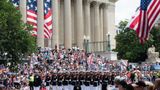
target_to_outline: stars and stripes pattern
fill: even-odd
[[[44,0],[44,37],[50,39],[52,35],[52,15],[51,4],[51,0]]]
[[[94,58],[92,53],[88,58],[88,61],[87,61],[89,65],[93,64]]]
[[[19,8],[20,1],[18,0],[10,0],[11,4],[12,2],[13,4],[16,8]]]
[[[27,23],[33,26],[33,30],[31,32],[33,36],[37,36],[37,0],[28,0],[27,5]]]
[[[136,32],[139,38],[140,38],[140,42],[143,43],[149,38],[149,35],[151,30],[158,18],[160,18],[160,0],[141,0],[141,4],[139,9],[135,16],[134,16],[130,22],[129,21],[128,27],[134,30],[136,30]]]
[[[33,26],[33,31],[31,31],[31,32],[33,36],[37,36],[37,0],[27,0],[27,23]],[[50,39],[52,35],[52,14],[51,5],[52,7],[51,3],[51,0],[44,0],[44,37]],[[19,8],[20,0],[10,0],[16,8]]]

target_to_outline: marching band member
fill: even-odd
[[[30,90],[34,90],[33,85],[34,87],[34,74],[32,72],[31,75],[29,77],[29,84]]]
[[[67,75],[65,74],[64,73],[62,82],[63,86],[63,90],[69,90],[68,85],[68,80],[69,82],[68,78],[69,79]]]
[[[62,73],[59,73],[58,76],[57,81],[58,87],[57,85],[57,90],[62,90],[63,88],[62,83],[63,77]]]
[[[42,83],[42,80],[37,70],[36,73],[34,76],[34,90],[40,90],[40,87]]]
[[[57,74],[53,73],[52,76],[51,82],[52,86],[52,90],[57,90],[57,76],[58,78]]]
[[[85,85],[85,90],[90,90],[90,86],[89,88],[90,85],[90,80],[91,82],[90,77],[88,74],[89,73],[86,73],[84,85]]]
[[[50,89],[50,85],[51,79],[49,75],[49,73],[47,73],[45,78],[46,88],[48,90],[50,90],[49,87]]]

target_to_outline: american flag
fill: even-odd
[[[32,25],[33,27],[33,31],[31,32],[33,36],[37,36],[37,0],[28,0],[27,5],[27,23]]]
[[[18,0],[10,0],[17,9],[19,6],[20,1]]]
[[[150,32],[155,23],[158,18],[160,18],[160,0],[141,0],[141,4],[139,9],[135,16],[132,19],[127,26],[131,28],[132,29],[136,30],[136,32],[138,36],[140,39],[141,43],[145,43],[143,42],[146,41],[149,37]]]
[[[44,0],[44,37],[50,39],[52,35],[52,17],[51,4],[51,0]]]
[[[93,64],[94,58],[94,57],[92,53],[88,58],[88,63],[89,65]]]

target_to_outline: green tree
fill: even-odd
[[[15,8],[8,0],[0,0],[0,55],[1,59],[8,58],[12,59],[11,60],[12,65],[18,64],[17,63],[21,60],[19,59],[25,55],[27,55],[35,50],[35,38],[31,36],[30,32],[28,31],[31,29],[28,25],[24,24],[21,20],[21,16],[20,11]]]
[[[154,43],[152,43],[155,47],[157,52],[159,52],[160,54],[160,28],[157,28],[155,26],[151,32],[153,40],[152,38],[152,41]]]
[[[115,51],[119,52],[118,53],[118,59],[126,59],[130,61],[131,62],[140,62],[144,61],[147,57],[147,51],[150,46],[151,48],[151,45],[155,45],[155,46],[158,52],[159,50],[160,52],[160,30],[158,30],[155,28],[153,28],[152,32],[151,30],[151,34],[149,40],[144,43],[145,44],[140,44],[140,43],[135,31],[127,28],[125,28],[128,22],[126,21],[122,21],[119,23],[119,27],[117,27],[121,30],[120,32],[116,37],[116,47]]]

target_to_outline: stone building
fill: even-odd
[[[53,20],[53,35],[50,41],[50,42],[49,46],[53,48],[54,48],[56,44],[57,46],[62,45],[66,48],[70,48],[73,46],[77,46],[84,49],[84,44],[85,40],[93,44],[88,44],[88,48],[93,51],[96,51],[93,49],[100,50],[104,50],[107,45],[103,43],[105,43],[105,41],[109,41],[110,45],[110,48],[113,49],[115,48],[115,40],[114,38],[116,34],[115,25],[115,4],[117,0],[52,0]],[[43,25],[44,21],[40,18],[43,18],[43,0],[37,0],[38,2],[38,26],[37,45],[40,47],[44,47],[44,42],[43,33],[44,33],[43,29]],[[26,0],[20,0],[20,9],[22,13],[22,18],[25,23],[26,21]],[[98,44],[101,43],[102,41],[102,44]]]

